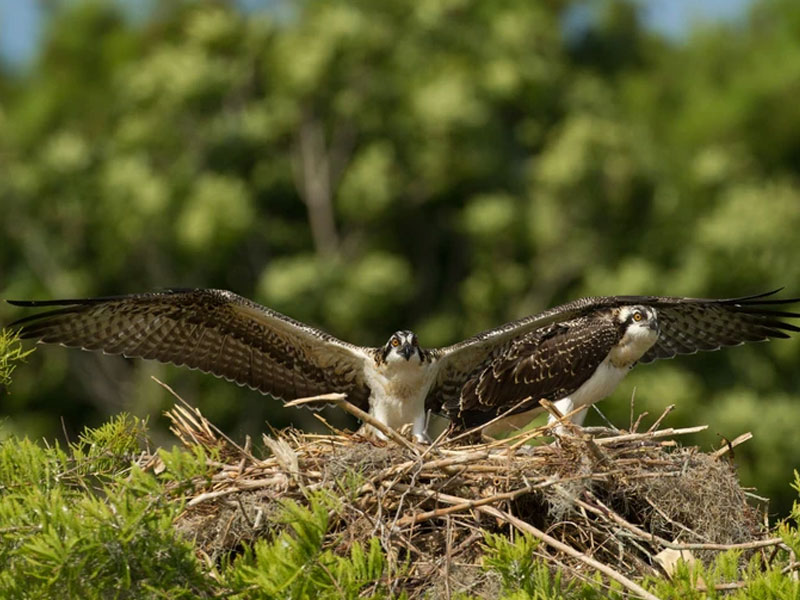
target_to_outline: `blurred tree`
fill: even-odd
[[[800,213],[797,87],[800,61],[800,8],[787,0],[759,1],[742,24],[696,31],[685,43],[668,42],[641,28],[634,4],[621,1],[598,4],[593,22],[578,32],[564,31],[572,1],[349,0],[333,3],[309,0],[246,13],[223,1],[155,3],[146,19],[130,20],[111,2],[66,2],[54,8],[41,58],[30,74],[0,78],[0,296],[36,298],[117,294],[169,287],[224,287],[354,342],[378,345],[396,328],[413,327],[427,346],[441,345],[582,294],[742,295],[781,285],[800,295]],[[800,342],[796,340],[672,361],[638,369],[602,408],[617,425],[626,425],[634,386],[638,408],[659,412],[669,403],[679,404],[673,424],[711,423],[704,445],[753,429],[757,440],[735,453],[745,478],[785,509],[791,497],[788,481],[800,455],[787,427],[800,389]],[[62,415],[70,432],[122,409],[151,414],[171,401],[148,377],[158,374],[234,435],[260,432],[264,423],[315,425],[308,412],[282,410],[279,403],[212,378],[151,364],[47,348],[16,372],[13,394],[2,397],[5,430],[55,435]],[[3,322],[18,315],[3,307]]]

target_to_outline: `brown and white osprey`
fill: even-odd
[[[563,414],[574,407],[591,405],[607,396],[636,363],[773,338],[785,338],[799,328],[781,318],[800,318],[800,314],[778,309],[799,299],[768,299],[774,292],[734,299],[705,299],[647,296],[587,297],[495,328],[448,347],[424,350],[411,331],[396,331],[383,347],[364,347],[351,344],[227,291],[200,289],[79,300],[8,301],[22,307],[61,307],[24,318],[10,325],[20,328],[22,338],[190,366],[285,400],[337,391],[346,393],[350,401],[394,429],[410,423],[415,438],[425,440],[426,409],[446,415],[459,427],[479,426],[504,413],[530,418],[543,398],[553,401]]]

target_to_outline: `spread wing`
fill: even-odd
[[[443,412],[464,427],[476,426],[493,418],[516,406],[512,414],[528,411],[535,407],[541,398],[556,401],[574,392],[590,377],[619,340],[619,330],[607,319],[580,318],[572,321],[552,325],[533,331],[513,341],[505,352],[498,356],[465,383],[459,397],[452,397],[443,406]],[[517,406],[523,400],[529,397],[529,401]]]
[[[732,299],[712,299],[648,296],[618,296],[582,298],[479,334],[454,345],[433,351],[440,364],[437,377],[426,400],[426,408],[443,413],[443,407],[453,406],[459,403],[463,387],[498,358],[509,351],[516,339],[522,339],[532,332],[581,317],[602,309],[628,305],[647,305],[656,308],[660,329],[659,339],[640,361],[647,362],[662,358],[670,358],[678,354],[687,354],[755,341],[788,337],[788,332],[798,332],[800,328],[782,319],[800,318],[800,313],[781,310],[781,306],[800,302],[800,298],[776,299],[771,298],[779,289],[762,294]]]
[[[266,308],[228,291],[207,289],[198,289],[81,300],[27,301],[8,301],[19,306],[57,306],[61,308],[33,315],[13,323],[12,328],[20,327],[20,337],[113,354],[157,360],[198,369],[277,397],[288,399],[338,391],[347,393],[350,401],[367,410],[369,391],[363,377],[364,360],[371,360],[370,349],[347,344],[326,333]]]
[[[767,299],[779,290],[742,298],[725,299],[655,298],[645,302],[656,308],[660,330],[658,341],[639,361],[645,363],[660,359],[671,358],[679,354],[691,354],[701,351],[714,351],[726,346],[734,346],[749,342],[765,341],[772,338],[789,338],[788,332],[799,332],[800,327],[782,320],[800,318],[800,313],[780,310],[779,306],[800,302],[800,298],[778,299]]]

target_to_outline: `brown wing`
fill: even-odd
[[[601,298],[584,298],[526,317],[477,334],[451,346],[430,350],[438,365],[437,377],[426,399],[426,411],[443,412],[444,405],[459,401],[462,388],[465,383],[510,349],[517,340],[532,332],[545,330],[552,325],[565,322],[601,306],[593,301],[606,300]]]
[[[619,339],[619,331],[608,318],[583,318],[557,324],[529,333],[513,342],[506,351],[492,360],[464,384],[459,397],[452,397],[443,405],[443,412],[463,427],[472,427],[485,422],[511,409],[527,397],[532,399],[513,410],[512,414],[528,411],[535,407],[542,398],[555,401],[567,396],[579,388],[591,376]]]
[[[521,339],[533,332],[587,315],[599,310],[626,305],[649,305],[657,310],[660,329],[659,339],[640,361],[646,362],[704,350],[716,350],[723,346],[738,345],[746,342],[788,337],[787,333],[800,331],[797,326],[782,320],[800,318],[800,313],[781,311],[779,306],[800,302],[800,298],[768,299],[779,290],[752,296],[728,299],[708,299],[649,296],[619,296],[582,298],[479,334],[451,346],[431,351],[440,365],[436,381],[432,387],[426,400],[426,408],[435,412],[442,412],[460,401],[462,388],[488,365],[508,351],[517,339]]]
[[[369,359],[370,350],[345,343],[325,333],[227,291],[198,289],[83,300],[25,301],[8,301],[19,306],[62,306],[57,309],[30,316],[13,323],[11,327],[20,327],[21,337],[113,354],[152,359],[195,368],[283,399],[290,399],[330,392],[346,392],[350,401],[367,410],[369,391],[363,377],[363,362]]]

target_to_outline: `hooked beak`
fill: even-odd
[[[413,353],[414,349],[410,344],[404,344],[399,350],[399,354],[405,358],[408,361]]]
[[[649,325],[649,329],[657,333],[660,331],[658,323],[655,319],[654,319],[650,321]]]

